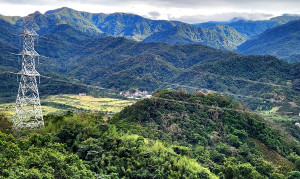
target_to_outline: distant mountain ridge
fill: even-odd
[[[41,35],[50,33],[52,29],[59,25],[64,24],[70,25],[77,30],[95,37],[111,36],[118,37],[123,37],[137,41],[152,42],[162,42],[172,44],[181,44],[198,43],[208,45],[215,48],[230,50],[236,50],[237,46],[243,43],[248,39],[262,32],[268,28],[288,22],[300,18],[299,16],[286,16],[276,17],[266,21],[251,21],[239,20],[242,18],[235,18],[228,22],[213,22],[190,25],[177,21],[157,20],[153,20],[133,14],[119,13],[108,14],[102,13],[93,13],[77,11],[66,7],[48,11],[44,14],[35,11],[35,22],[34,26],[36,31]],[[14,28],[14,32],[21,32],[23,27],[23,22],[21,17],[15,17],[1,16],[0,14],[0,18],[10,24]]]
[[[120,36],[139,41],[151,42],[152,41],[158,41],[172,44],[176,44],[199,43],[222,49],[233,50],[240,44],[246,40],[245,36],[241,35],[232,28],[228,27],[225,32],[232,31],[228,33],[220,32],[214,29],[208,30],[200,30],[188,24],[181,25],[182,23],[177,21],[151,20],[134,14],[118,13],[109,14],[99,13],[95,14],[91,13],[76,11],[69,8],[62,8],[54,10],[48,11],[44,15],[54,19],[58,19],[61,21],[65,21],[76,28],[83,31],[82,28],[86,28],[89,34],[92,30],[91,34],[106,33],[116,37]],[[179,32],[171,37],[166,37],[164,39],[155,37],[156,35],[161,36],[160,33],[168,33],[175,28],[179,28],[181,32]],[[169,34],[164,35],[169,36]]]
[[[293,62],[300,61],[298,57],[300,53],[300,20],[296,20],[283,25],[278,26],[271,28],[267,30],[261,34],[247,41],[243,44],[239,46],[237,52],[245,54],[271,55],[273,55],[283,59],[289,62]]]
[[[176,25],[176,21],[170,22],[172,21],[158,20],[152,20],[136,15],[132,14],[120,13],[107,14],[101,13],[93,14],[95,13],[82,12],[78,11],[68,8],[64,7],[56,10],[48,11],[44,15],[57,19],[65,20],[80,25],[85,26],[100,32],[108,33],[114,36],[121,36],[139,41],[144,39],[152,33],[155,32],[168,29]]]
[[[208,45],[215,48],[222,49],[231,50],[235,50],[237,46],[243,43],[247,38],[246,36],[239,33],[232,28],[223,24],[219,24],[212,28],[207,28],[207,29],[199,27],[194,27],[188,24],[182,23],[168,30],[158,32],[154,33],[144,40],[144,42],[164,42],[170,44],[181,44],[198,43]]]
[[[55,11],[53,17],[36,12],[35,22],[34,26],[40,36],[45,37],[40,39],[35,48],[38,53],[51,58],[40,60],[41,64],[36,67],[41,74],[58,74],[70,79],[89,85],[94,85],[121,91],[128,90],[142,90],[153,91],[166,88],[187,88],[190,92],[204,88],[232,95],[251,95],[250,98],[242,99],[248,101],[252,110],[262,106],[265,108],[278,105],[277,102],[264,103],[265,97],[277,99],[275,86],[256,82],[272,83],[300,88],[298,69],[300,64],[289,64],[272,56],[243,55],[233,52],[213,48],[203,44],[212,43],[209,45],[225,49],[224,47],[235,47],[229,42],[243,40],[245,36],[235,36],[231,33],[238,33],[232,27],[222,24],[216,24],[205,29],[182,23],[154,34],[162,34],[173,42],[177,39],[182,39],[181,43],[194,39],[198,44],[186,44],[174,45],[158,42],[139,42],[123,37],[116,37],[103,31],[97,32],[87,19],[92,19],[89,15],[67,10],[63,11]],[[21,19],[3,17],[0,21],[0,66],[1,72],[19,72],[21,63],[17,63],[18,58],[8,52],[18,53],[22,48],[22,39],[12,35],[21,31],[23,23]],[[299,100],[293,89],[281,88],[289,99]],[[174,38],[168,34],[161,33],[169,31],[171,28],[174,33]],[[75,15],[81,18],[87,18],[80,20],[77,25]],[[18,91],[8,86],[6,89]],[[55,14],[59,12],[67,14],[63,15]],[[232,37],[241,37],[236,40]],[[69,16],[70,12],[76,14]],[[114,18],[112,21],[120,22]],[[118,15],[121,19],[123,16]]]
[[[246,80],[261,81],[285,85],[289,81],[294,87],[300,87],[297,77],[297,65],[291,65],[276,58],[271,56],[253,56],[241,55],[234,52],[216,49],[202,44],[195,44],[173,45],[157,42],[139,42],[127,39],[123,37],[95,37],[79,30],[68,24],[61,24],[48,29],[44,28],[40,30],[45,38],[40,38],[38,43],[35,47],[36,51],[40,54],[51,58],[40,60],[41,64],[37,65],[37,70],[42,74],[58,74],[67,78],[72,81],[76,81],[84,84],[100,86],[107,89],[116,89],[121,91],[138,89],[141,90],[154,91],[158,89],[173,88],[177,89],[183,87],[191,91],[203,88],[235,95],[248,95],[250,92],[252,96],[262,99],[260,100],[250,98],[242,99],[247,101],[252,110],[262,106],[267,107],[279,105],[276,102],[272,103],[264,103],[265,93],[269,93],[268,97],[276,93],[273,88],[268,85],[257,84]],[[20,63],[16,63],[18,58],[8,52],[19,53],[21,46],[18,46],[22,41],[8,32],[3,30],[0,33],[2,37],[8,36],[8,38],[1,41],[3,50],[0,51],[0,69],[4,69],[1,73],[7,71],[18,72],[20,69]],[[17,85],[15,88],[9,87],[10,82],[2,93],[6,96],[13,91],[17,91]],[[288,98],[292,99],[297,98],[292,90],[285,94]],[[7,74],[2,74],[4,81]],[[235,79],[236,77],[246,79],[244,80]],[[278,70],[272,70],[276,67]]]
[[[177,21],[155,20],[148,19],[134,14],[118,13],[109,14],[81,12],[65,7],[54,10],[47,11],[44,15],[38,12],[35,12],[35,30],[41,35],[45,34],[50,32],[52,28],[61,24],[67,24],[80,31],[96,37],[107,36],[124,37],[138,41],[143,41],[147,42],[154,41],[158,41],[173,44],[178,44],[199,43],[211,46],[215,48],[233,50],[247,39],[245,35],[239,33],[234,29],[228,26],[220,24],[210,29],[203,29],[195,28],[194,26]],[[19,17],[12,17],[0,16],[0,19],[2,19],[14,26],[20,33],[23,26],[23,20]]]
[[[205,23],[193,24],[195,26],[204,28],[213,26],[216,24],[225,24],[233,28],[238,32],[246,35],[250,38],[259,34],[270,28],[287,23],[294,20],[299,20],[300,18],[300,16],[290,16],[282,15],[284,16],[280,16],[272,18],[269,20],[256,21],[246,20],[242,20],[231,22],[209,22]]]

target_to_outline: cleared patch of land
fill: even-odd
[[[294,165],[289,161],[287,159],[280,155],[275,151],[271,149],[266,146],[261,142],[259,140],[252,138],[248,138],[256,144],[256,147],[255,147],[261,154],[264,159],[269,162],[273,163],[274,166],[279,167],[275,170],[284,170],[291,171],[294,167]]]
[[[49,96],[41,100],[43,113],[44,115],[51,114],[61,114],[71,109],[74,112],[102,112],[108,115],[112,115],[122,110],[124,107],[135,103],[135,100],[125,100],[113,98],[95,98],[91,96],[82,96],[74,95],[65,94],[61,95],[55,95]],[[5,103],[0,105],[0,113],[4,113],[7,117],[12,117],[14,110],[14,103]]]
[[[300,114],[299,116],[300,111],[300,107],[298,106],[293,102],[286,102],[279,106],[274,107],[270,110],[262,111],[257,111],[257,112],[262,114],[270,120],[279,122],[286,121],[299,121],[300,119]]]

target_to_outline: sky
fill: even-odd
[[[117,12],[131,13],[143,16],[144,17],[156,20],[160,19],[165,20],[176,20],[188,23],[198,23],[210,21],[228,21],[236,17],[239,17],[250,20],[262,20],[269,19],[275,16],[279,16],[283,14],[299,14],[300,0],[0,0],[0,14],[8,16],[25,16],[36,11],[43,13],[47,11],[63,7],[68,7],[80,11],[95,13],[108,13],[106,14]]]

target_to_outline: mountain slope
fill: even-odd
[[[227,37],[227,39],[228,39],[233,42],[234,45],[237,46],[241,44],[247,40],[248,38],[247,36],[238,32],[233,28],[229,26],[221,24],[215,24],[217,25],[207,28],[210,30],[214,30]]]
[[[112,118],[111,123],[119,123],[124,124],[119,129],[124,129],[125,125],[137,123],[144,128],[146,132],[139,132],[145,137],[154,137],[167,143],[178,144],[185,147],[175,147],[178,154],[188,154],[196,157],[197,161],[205,167],[214,166],[210,167],[211,171],[223,178],[262,178],[277,174],[270,174],[277,172],[281,173],[291,171],[294,165],[286,159],[290,159],[289,154],[293,155],[290,150],[295,145],[299,145],[287,139],[286,135],[278,130],[268,125],[268,122],[261,116],[253,113],[228,97],[216,93],[205,95],[199,92],[192,94],[187,93],[182,90],[175,91],[159,90],[153,94],[152,98],[142,100],[132,105],[127,107],[118,114]],[[256,167],[243,174],[243,169],[238,167],[238,166],[248,163],[249,168]],[[261,149],[257,149],[257,145],[262,145],[270,152],[267,158]],[[225,169],[229,166],[235,168],[233,173]],[[269,160],[273,158],[281,159],[280,163],[275,160]],[[266,167],[270,170],[261,170]],[[295,133],[299,134],[299,128]],[[235,158],[232,161],[231,157]],[[285,176],[281,175],[282,179]],[[298,140],[293,138],[294,141]]]
[[[299,20],[300,18],[300,16],[279,16],[277,17],[271,18],[270,20],[256,21],[241,20],[239,21],[229,23],[225,23],[225,25],[227,25],[233,28],[238,32],[246,35],[250,38],[259,34],[270,28],[287,23],[294,20]],[[215,26],[215,24],[222,24],[222,22],[218,23],[214,22],[212,23],[209,22],[207,23],[194,24],[195,26],[200,27],[206,28],[208,27]]]
[[[38,34],[43,35],[50,31],[56,26],[64,24],[71,26],[77,30],[91,35],[96,37],[103,36],[107,36],[111,35],[117,37],[124,37],[138,41],[142,41],[151,35],[153,36],[144,41],[160,41],[173,44],[202,43],[213,47],[232,50],[238,45],[245,41],[245,37],[237,32],[231,27],[223,25],[219,25],[209,30],[196,28],[187,24],[182,24],[181,22],[160,20],[151,20],[137,15],[131,14],[119,13],[107,14],[99,13],[95,14],[91,13],[78,11],[66,7],[49,11],[44,14],[35,11],[35,22],[34,27]],[[11,17],[1,16],[1,18],[5,20],[17,29],[14,33],[21,33],[23,26],[23,21],[18,17]],[[165,33],[164,36],[169,36],[169,32],[172,36],[168,39],[161,39],[154,37],[153,33],[158,33],[160,32]],[[174,27],[176,27],[170,31],[162,32],[168,30]]]
[[[278,97],[278,89],[282,90],[283,99],[292,100],[299,104],[300,100],[294,87],[299,87],[299,75],[297,72],[300,64],[289,64],[272,56],[253,56],[241,55],[231,52],[215,49],[198,44],[178,45],[171,45],[160,43],[140,43],[121,38],[108,37],[108,38],[95,39],[86,43],[92,45],[99,50],[96,52],[92,49],[87,49],[82,53],[91,55],[74,61],[75,65],[68,70],[67,75],[80,80],[86,83],[96,84],[108,88],[123,90],[134,89],[153,91],[157,89],[170,88],[185,88],[189,91],[201,90],[201,88],[213,90],[227,94],[239,100],[247,101],[252,109],[257,109],[261,107],[268,109],[272,106],[280,105],[282,101]]]
[[[300,41],[299,36],[300,38],[300,30],[299,26],[300,24],[300,20],[296,21],[293,21],[286,24],[269,29],[264,32],[256,37],[251,39],[247,41],[243,44],[239,46],[237,51],[244,54],[251,54],[270,55],[274,55],[280,58],[286,58],[292,55],[300,53],[300,49],[299,45]]]
[[[177,24],[182,23],[175,21],[155,20],[151,20],[137,15],[132,14],[120,13],[107,14],[101,13],[91,13],[78,11],[65,7],[54,10],[47,11],[44,15],[38,12],[35,12],[35,18],[34,27],[37,32],[41,35],[43,35],[45,30],[61,24],[67,24],[71,26],[76,29],[89,34],[97,37],[102,36],[108,36],[109,34],[115,36],[123,36],[127,38],[132,39],[139,41],[143,40],[145,38],[151,34],[158,31],[169,29]],[[18,17],[10,16],[4,16],[0,15],[0,19],[5,21],[18,28],[19,32],[21,32],[23,27],[23,22],[22,18]]]
[[[121,36],[139,41],[142,40],[154,32],[169,29],[174,26],[180,22],[173,22],[161,20],[152,20],[136,15],[132,14],[120,13],[106,14],[102,13],[96,14],[86,12],[82,12],[71,9],[66,7],[46,12],[45,15],[53,18],[63,20],[71,23],[75,26],[81,27],[85,27],[94,31],[99,32],[103,32],[108,33],[114,36]]]
[[[239,34],[233,29],[227,28],[223,25],[224,26],[220,25],[210,30],[202,28],[195,27],[191,25],[182,23],[168,30],[164,31],[157,32],[153,34],[144,40],[144,42],[164,42],[170,44],[181,44],[198,43],[207,45],[216,48],[223,49],[232,50],[236,48],[236,46],[240,44],[246,40],[243,36]]]
[[[35,48],[39,54],[50,57],[50,59],[42,58],[37,66],[38,71],[43,74],[48,73],[58,73],[67,77],[72,81],[77,80],[83,83],[100,86],[115,90],[141,90],[154,91],[158,89],[167,88],[173,89],[184,88],[191,92],[205,88],[228,94],[234,97],[240,95],[247,97],[238,99],[249,102],[250,109],[268,109],[277,105],[281,102],[278,98],[278,87],[282,92],[283,99],[294,100],[298,105],[300,102],[293,87],[299,87],[298,74],[299,65],[281,64],[279,59],[274,57],[252,56],[240,55],[233,52],[215,49],[201,44],[172,45],[163,43],[151,42],[152,43],[138,42],[121,37],[117,38],[113,37],[94,37],[79,30],[67,24],[63,24],[43,30],[45,38],[40,38],[38,43]],[[18,73],[21,64],[17,63],[17,57],[13,57],[11,60],[3,54],[9,54],[8,51],[12,51],[17,54],[20,50],[13,45],[9,45],[7,41],[3,41],[5,49],[1,58],[0,68]],[[272,83],[280,85],[289,85],[288,88],[274,85]],[[6,93],[10,93],[10,90],[17,91],[7,87]],[[8,31],[1,31],[2,35],[8,34]],[[274,70],[274,64],[276,64],[276,70]],[[271,103],[265,101],[272,101]]]

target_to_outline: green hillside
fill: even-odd
[[[151,20],[137,15],[131,14],[119,13],[109,14],[99,13],[95,14],[86,12],[82,12],[78,11],[65,7],[54,10],[47,11],[44,15],[38,12],[34,12],[35,18],[34,27],[38,34],[43,35],[50,28],[54,28],[59,25],[66,24],[71,26],[77,30],[91,35],[95,37],[112,35],[115,36],[123,36],[127,38],[132,39],[139,41],[143,40],[145,38],[151,34],[158,31],[169,29],[174,26],[180,22],[173,21],[155,20]],[[19,32],[21,32],[23,25],[23,21],[20,17],[8,16],[4,16],[0,15],[0,19],[16,27]]]
[[[294,156],[290,149],[291,139],[286,140],[284,134],[268,125],[262,116],[253,113],[246,109],[240,104],[233,101],[228,97],[217,94],[211,94],[205,95],[201,93],[188,94],[181,90],[177,91],[172,91],[163,90],[155,92],[153,98],[140,101],[133,105],[126,108],[118,114],[112,120],[115,122],[119,121],[123,123],[138,123],[149,131],[152,131],[158,139],[184,147],[177,148],[178,153],[184,154],[194,155],[201,164],[210,168],[216,174],[220,176],[225,175],[225,178],[256,178],[265,177],[272,178],[278,175],[277,172],[283,174],[290,170],[295,166],[287,160]],[[240,166],[247,165],[254,167],[248,177],[242,173]],[[229,165],[233,168],[234,172],[225,173],[229,171],[224,168]],[[271,158],[276,158],[281,160],[280,164]],[[269,150],[268,156],[266,156],[265,150]],[[154,135],[143,134],[148,137]],[[250,176],[257,172],[254,176]]]
[[[232,42],[234,46],[237,46],[243,43],[248,39],[247,35],[237,32],[235,29],[229,26],[222,24],[217,24],[215,26],[209,27],[208,28],[208,29],[217,31],[218,32],[225,36]]]
[[[287,61],[292,62],[298,61],[292,56],[299,54],[300,50],[299,45],[300,27],[299,29],[300,21],[293,21],[286,24],[279,26],[277,26],[267,30],[263,33],[254,38],[247,41],[243,44],[239,46],[237,51],[244,54],[249,54],[270,55],[274,55],[280,58],[287,59]]]
[[[259,21],[243,20],[232,22],[226,23],[224,24],[233,28],[238,32],[246,35],[250,38],[262,33],[266,30],[273,27],[287,23],[291,21],[298,20],[300,19],[300,17],[298,16],[290,16],[286,15],[288,16],[280,16],[272,18],[269,20],[265,20]],[[212,22],[214,23],[209,22],[208,23],[204,23],[194,24],[193,25],[200,27],[206,28],[215,26],[217,24],[222,24],[222,22]]]
[[[92,37],[68,25],[60,25],[43,35],[48,39],[40,38],[35,50],[42,55],[51,57],[47,59],[43,58],[40,59],[41,64],[37,64],[37,69],[43,74],[48,74],[57,73],[66,77],[66,81],[78,81],[90,85],[94,85],[113,90],[122,91],[130,90],[153,91],[166,88],[174,89],[185,88],[190,92],[202,89],[208,89],[228,94],[240,101],[246,101],[253,110],[258,109],[270,109],[276,106],[281,102],[276,96],[282,94],[281,100],[293,101],[299,104],[299,100],[297,96],[297,91],[292,87],[299,87],[297,70],[299,65],[294,65],[285,63],[273,57],[239,55],[237,53],[216,49],[200,44],[172,45],[154,42],[150,43],[138,42],[121,37],[117,38],[113,37]],[[4,70],[16,72],[20,69],[17,57],[9,54],[8,52],[13,50],[16,54],[19,50],[12,48],[1,52],[3,55],[1,65]],[[15,93],[17,86],[14,88],[5,88],[2,95],[8,96]],[[7,42],[2,42],[7,45]]]
[[[152,99],[145,99],[127,107],[111,118],[104,121],[104,114],[96,113],[73,115],[71,111],[61,116],[48,115],[44,117],[45,123],[45,128],[29,133],[14,132],[11,125],[2,114],[0,118],[0,160],[9,162],[1,162],[0,178],[67,178],[71,177],[86,178],[191,178],[209,179],[226,178],[230,179],[247,178],[255,179],[264,178],[286,179],[295,178],[300,175],[298,163],[300,159],[299,142],[297,137],[300,131],[299,127],[295,128],[292,134],[287,134],[271,126],[266,119],[246,108],[241,104],[225,96],[215,93],[205,95],[199,92],[192,94],[187,93],[182,90],[175,91],[161,90],[154,93]],[[289,122],[283,125],[291,125]]]
[[[179,28],[177,34],[172,37],[168,40],[159,39],[156,37],[152,37],[146,41],[163,41],[171,44],[202,43],[213,47],[232,50],[238,45],[245,41],[245,37],[228,26],[224,27],[220,25],[211,31],[206,29],[200,29],[193,26],[176,21],[152,20],[133,14],[119,13],[108,14],[98,13],[97,14],[77,11],[66,7],[49,11],[44,14],[37,12],[34,13],[35,17],[35,22],[34,27],[38,34],[43,35],[49,33],[53,33],[56,26],[63,25],[68,25],[77,30],[95,37],[111,36],[120,37],[124,37],[138,41],[141,41],[152,35],[168,30],[174,27],[175,29]],[[15,28],[13,32],[17,34],[20,33],[23,27],[23,21],[18,17],[11,17],[1,16],[0,19],[2,19]],[[183,24],[180,26],[175,26],[179,24]]]
[[[137,15],[132,14],[120,13],[107,14],[101,13],[96,14],[85,12],[76,11],[72,9],[64,7],[59,9],[46,12],[45,15],[54,19],[59,19],[72,24],[72,26],[84,28],[88,29],[93,32],[97,32],[101,33],[102,32],[110,34],[114,36],[121,36],[139,41],[143,40],[145,38],[154,32],[168,29],[176,25],[176,22],[165,21],[161,20],[156,20],[158,21],[148,19]]]
[[[232,50],[236,49],[236,46],[242,43],[246,40],[246,36],[241,35],[232,28],[224,25],[218,25],[211,29],[207,29],[195,27],[188,24],[182,23],[168,30],[157,32],[151,35],[143,41],[146,42],[164,42],[170,44],[183,44],[198,43],[207,45],[215,48],[222,49]]]
[[[155,42],[148,43],[129,40],[123,37],[95,37],[78,29],[69,24],[58,24],[48,28],[44,27],[39,31],[44,33],[36,43],[35,49],[40,54],[51,58],[41,58],[37,68],[40,73],[46,76],[56,74],[68,81],[74,81],[89,85],[98,86],[115,91],[139,90],[152,92],[158,89],[173,89],[184,88],[191,92],[204,89],[217,91],[231,96],[237,100],[247,102],[252,110],[270,110],[284,101],[293,102],[300,104],[295,87],[299,88],[298,64],[293,65],[284,63],[274,57],[252,56],[240,55],[233,52],[215,49],[201,44],[172,45],[163,43]],[[18,72],[21,68],[17,57],[8,52],[19,53],[23,39],[14,36],[2,25],[3,31],[0,31],[0,41],[2,50],[0,52],[0,68],[5,72]],[[1,95],[7,97],[15,95],[17,88],[16,82],[10,81],[8,85],[4,82],[7,87],[3,88]],[[50,90],[43,94],[58,94],[67,90]],[[40,18],[52,19],[46,15],[37,13]],[[226,35],[227,31],[221,25],[219,30]],[[9,28],[13,28],[17,31],[19,27],[10,25]],[[74,88],[70,93],[79,93]],[[61,82],[61,86],[66,86],[65,82]],[[43,24],[41,19],[37,24]],[[57,81],[53,87],[59,84]],[[10,102],[15,101],[12,97]],[[209,30],[217,33],[216,30]],[[10,87],[15,84],[14,88]]]
[[[194,44],[184,45],[171,45],[156,43],[138,43],[124,39],[111,37],[96,41],[97,40],[88,42],[100,50],[91,56],[80,61],[79,64],[70,69],[67,73],[70,77],[74,77],[84,82],[99,85],[105,88],[109,88],[121,90],[140,90],[155,91],[156,89],[171,88],[185,88],[189,91],[195,91],[204,88],[233,95],[237,98],[239,94],[247,98],[236,99],[248,102],[251,109],[258,109],[261,107],[269,109],[280,104],[281,100],[293,101],[299,104],[298,91],[293,87],[299,87],[298,79],[299,75],[297,72],[300,64],[289,64],[271,56],[252,56],[240,55],[231,52],[214,49],[206,46]],[[280,95],[284,97],[280,99],[276,96]],[[86,53],[92,53],[87,49]],[[112,49],[108,48],[111,44]]]

